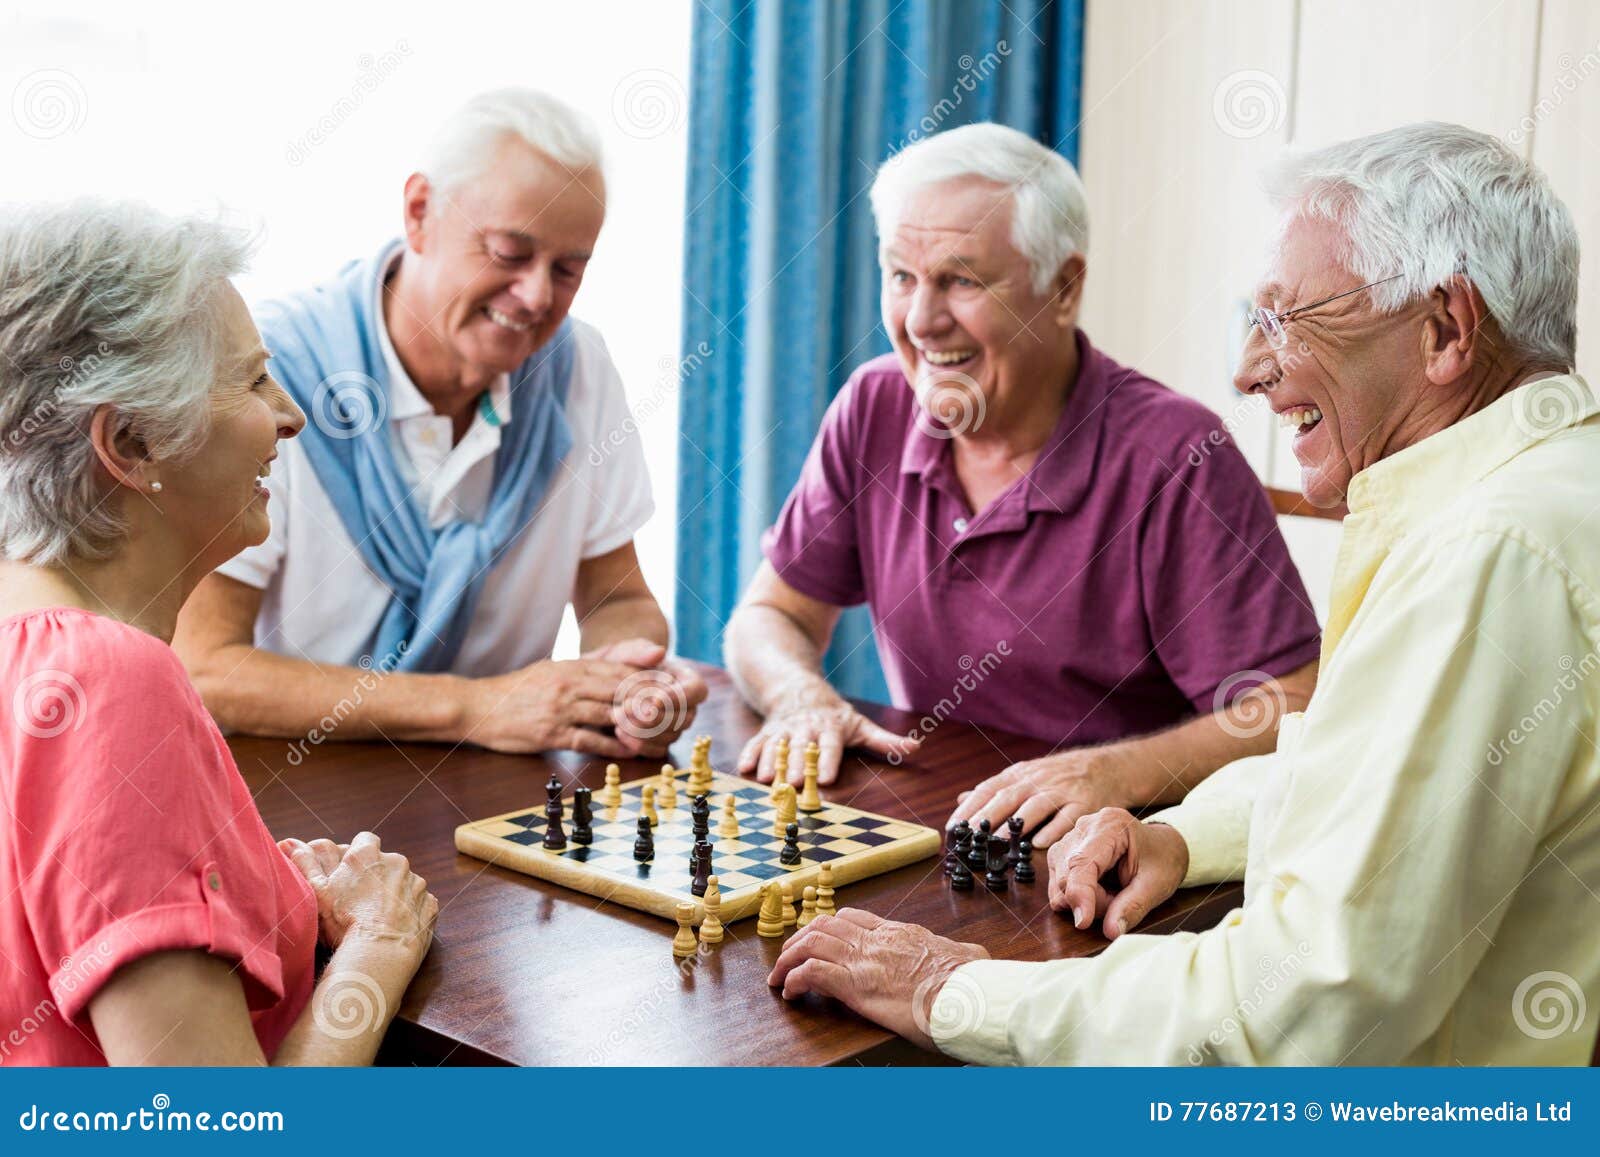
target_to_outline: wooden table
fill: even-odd
[[[810,997],[790,1005],[764,982],[783,942],[756,937],[754,918],[729,925],[723,945],[685,968],[669,953],[673,924],[458,855],[452,837],[457,824],[540,803],[551,772],[599,788],[605,763],[566,753],[540,757],[506,756],[463,746],[326,743],[302,753],[283,740],[235,738],[230,745],[274,835],[347,840],[362,828],[378,832],[386,849],[405,853],[442,902],[436,940],[388,1035],[382,1059],[396,1063],[741,1065],[941,1062],[831,1003]],[[1044,856],[1038,855],[1039,881],[995,895],[981,887],[963,895],[947,888],[938,857],[841,889],[838,901],[983,946],[995,957],[1030,960],[1093,954],[1106,944],[1098,935],[1078,932],[1047,908]],[[958,791],[1015,761],[1045,754],[1038,742],[946,721],[929,736],[915,760],[900,769],[851,757],[829,797],[941,829]],[[727,771],[758,723],[722,672],[707,667],[710,696],[691,731],[713,735],[712,763]],[[1182,892],[1153,914],[1144,931],[1208,928],[1239,902],[1238,887]],[[915,719],[905,712],[863,703],[869,714],[890,729],[909,730]],[[658,770],[641,762],[624,766],[625,780]],[[674,750],[674,763],[688,764],[691,735]]]

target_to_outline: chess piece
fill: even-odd
[[[605,774],[605,783],[599,798],[602,805],[607,808],[619,807],[622,801],[622,794],[620,784],[620,768],[616,763],[606,765]]]
[[[677,807],[676,771],[671,764],[664,764],[661,769],[660,776],[660,785],[657,792],[657,801],[659,806],[665,810]]]
[[[701,898],[706,892],[711,871],[712,846],[709,842],[702,840],[695,843],[692,855],[692,868],[691,893]]]
[[[659,818],[655,805],[655,785],[645,784],[641,791],[641,815],[646,818],[652,827],[659,824]]]
[[[789,753],[789,740],[787,735],[783,735],[775,742],[772,765],[774,770],[774,777],[771,791],[769,797],[773,802],[777,801],[780,785],[787,784],[787,776]]]
[[[1013,815],[1007,822],[1009,834],[1009,841],[1008,866],[1014,868],[1019,858],[1019,851],[1024,829],[1024,821],[1020,815]]]
[[[818,789],[819,768],[818,763],[820,750],[816,742],[808,744],[804,754],[803,775],[803,786],[798,803],[799,810],[808,813],[814,813],[822,810],[823,802]]]
[[[775,799],[775,808],[773,835],[779,837],[783,836],[787,825],[795,821],[797,817],[797,803],[796,792],[792,785],[786,783],[781,785]]]
[[[963,841],[970,839],[971,827],[967,820],[961,820],[948,832],[948,844],[944,867],[944,871],[947,876],[952,874],[955,860],[963,855],[967,849],[963,846]]]
[[[1033,845],[1030,840],[1024,838],[1019,841],[1014,876],[1019,883],[1032,883],[1036,878],[1035,870],[1032,862]]]
[[[785,927],[782,904],[782,894],[776,881],[770,881],[763,887],[762,904],[758,915],[757,928],[758,936],[765,938],[779,938],[784,935]]]
[[[708,797],[702,793],[694,796],[691,804],[692,830],[693,836],[696,841],[708,840],[709,836],[709,817],[710,807]]]
[[[549,797],[545,812],[546,820],[546,829],[542,845],[546,850],[557,851],[564,850],[567,846],[567,840],[562,823],[564,810],[560,797],[561,784],[553,775],[547,786]]]
[[[726,839],[736,839],[740,833],[736,810],[736,798],[730,793],[724,797],[721,820],[719,824],[719,836]]]
[[[724,929],[720,918],[721,908],[720,888],[717,875],[710,875],[707,881],[707,887],[703,900],[704,915],[699,935],[701,943],[710,944],[721,943],[724,938]]]
[[[641,863],[651,860],[654,854],[653,839],[650,820],[644,815],[640,815],[637,822],[637,835],[634,847],[634,859]]]
[[[799,863],[801,859],[801,854],[798,842],[798,824],[792,822],[786,825],[784,843],[779,856],[779,862],[784,865],[794,865]]]
[[[580,786],[574,792],[572,842],[581,845],[589,845],[593,843],[592,820],[592,793],[590,788]]]
[[[817,915],[830,915],[835,914],[833,875],[831,864],[825,862],[820,866],[819,871],[817,889]]]
[[[987,868],[987,847],[990,835],[990,822],[986,819],[981,821],[977,830],[973,833],[970,848],[967,859],[969,869],[975,874],[985,872]]]
[[[815,919],[817,914],[817,889],[813,886],[808,885],[803,890],[802,910],[797,918],[797,927],[805,927]]]
[[[1005,841],[993,840],[988,843],[987,854],[987,869],[985,875],[985,884],[989,890],[997,892],[1006,890],[1009,882],[1008,870],[1009,864],[1009,844]]]
[[[958,855],[951,869],[950,885],[953,890],[960,891],[971,891],[974,886],[974,876],[964,855]],[[970,843],[970,832],[966,842]]]
[[[785,927],[794,927],[797,923],[797,913],[794,906],[792,882],[788,880],[783,880],[779,882],[781,890],[783,913],[782,919]]]
[[[678,929],[672,943],[672,953],[675,958],[685,958],[694,956],[697,951],[697,942],[692,926],[696,906],[687,902],[679,902],[676,907],[676,914]]]

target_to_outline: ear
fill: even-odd
[[[404,185],[403,223],[407,246],[411,251],[419,254],[423,252],[426,233],[426,221],[433,194],[431,183],[426,176],[416,171],[408,177]]]
[[[149,460],[145,444],[127,428],[127,424],[112,406],[101,405],[92,414],[89,437],[99,463],[115,484],[140,492],[150,490]]]
[[[1449,385],[1469,373],[1474,365],[1482,362],[1489,352],[1484,345],[1492,340],[1487,325],[1490,315],[1481,293],[1465,276],[1457,275],[1434,290],[1429,302],[1429,311],[1424,320],[1421,350],[1426,378],[1435,385]]]
[[[1053,320],[1059,326],[1066,329],[1076,328],[1087,261],[1081,253],[1074,253],[1064,261],[1051,286]]]

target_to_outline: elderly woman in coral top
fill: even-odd
[[[0,712],[0,895],[0,1024],[22,1027],[0,1040],[0,1062],[32,1064],[367,1064],[430,942],[438,904],[401,855],[384,852],[370,832],[342,844],[272,840],[220,735],[168,644],[185,597],[215,566],[268,535],[267,494],[258,476],[305,419],[267,370],[268,356],[232,279],[245,264],[242,240],[212,222],[169,219],[139,205],[91,203],[9,211],[0,217]],[[334,951],[320,982],[312,972],[318,938]]]

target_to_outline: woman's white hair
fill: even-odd
[[[0,208],[0,554],[10,560],[45,566],[108,556],[127,529],[97,476],[97,459],[89,438],[91,416],[102,405],[115,410],[115,428],[136,434],[152,456],[180,459],[200,446],[209,431],[210,391],[218,379],[224,339],[220,301],[227,282],[245,268],[250,245],[245,233],[204,218],[173,219],[139,203],[80,201],[68,204]]]
[[[1508,342],[1523,356],[1568,370],[1575,364],[1578,238],[1569,210],[1553,192],[1543,174],[1494,137],[1450,123],[1415,123],[1287,158],[1269,175],[1268,190],[1278,204],[1309,218],[1334,221],[1343,232],[1342,264],[1364,282],[1399,276],[1371,290],[1376,307],[1390,313],[1461,274],[1476,286]]]
[[[597,130],[588,117],[549,94],[530,88],[505,88],[479,94],[457,109],[440,127],[425,152],[419,169],[437,189],[448,190],[482,174],[498,145],[510,134],[570,170],[603,169],[602,145]]]
[[[911,195],[928,186],[963,177],[975,176],[1009,187],[1012,193],[1012,244],[1030,262],[1034,292],[1043,294],[1070,255],[1087,255],[1088,217],[1086,192],[1077,171],[1063,156],[1018,130],[997,123],[983,122],[947,130],[910,145],[881,164],[869,193],[880,241],[880,255],[893,237],[904,204]]]

